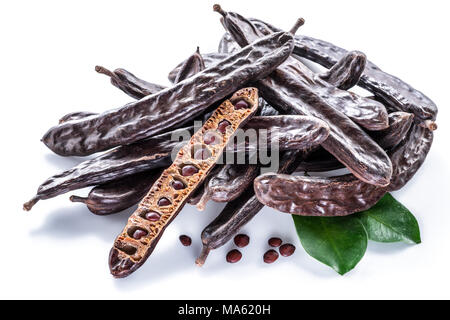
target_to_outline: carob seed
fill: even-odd
[[[182,181],[178,180],[173,180],[171,184],[172,187],[176,190],[181,190],[186,188],[185,184]]]
[[[221,142],[221,138],[219,136],[216,132],[208,131],[203,136],[203,140],[206,145],[215,145],[220,143]]]
[[[264,254],[263,258],[264,262],[269,264],[274,262],[278,259],[279,255],[275,250],[271,249]]]
[[[189,236],[185,235],[181,235],[179,238],[179,239],[183,246],[190,246],[192,242],[191,238]]]
[[[237,247],[242,248],[248,245],[250,240],[249,236],[248,236],[244,234],[239,234],[234,237],[234,242]]]
[[[151,221],[157,221],[159,220],[161,216],[157,212],[153,211],[151,211],[145,214],[145,219]]]
[[[208,149],[204,148],[200,149],[195,152],[194,159],[199,160],[204,160],[209,158],[210,156],[211,158],[211,153]]]
[[[226,128],[232,124],[230,122],[226,120],[222,120],[218,125],[218,128],[217,128],[220,133],[225,134],[226,132]]]
[[[277,237],[273,237],[268,240],[268,244],[272,247],[278,247],[282,244],[282,240],[279,238]]]
[[[285,257],[291,256],[294,252],[296,248],[294,245],[288,243],[283,245],[279,248],[280,254]]]
[[[136,229],[134,232],[132,237],[137,240],[138,240],[147,235],[148,233],[144,230],[140,229]]]
[[[249,104],[244,100],[241,100],[237,101],[234,105],[234,106],[236,110],[240,109],[244,109],[249,107]]]
[[[198,168],[192,165],[186,165],[182,167],[181,172],[182,176],[191,176],[199,172]]]
[[[234,249],[229,252],[228,253],[226,257],[226,261],[229,263],[235,263],[239,261],[242,257],[242,255],[240,251],[236,249]]]
[[[160,198],[158,202],[158,206],[167,206],[171,204],[171,201],[168,199],[164,197],[163,197],[161,198]]]

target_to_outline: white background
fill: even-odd
[[[251,244],[243,250],[243,261],[234,265],[224,263],[224,256],[233,246],[229,244],[213,252],[203,268],[194,266],[194,260],[200,249],[200,232],[220,211],[222,205],[210,204],[203,214],[187,206],[166,232],[150,259],[138,272],[125,280],[115,280],[109,274],[107,256],[115,237],[122,229],[131,211],[108,217],[93,216],[83,205],[69,203],[68,194],[38,203],[29,214],[22,211],[22,203],[30,198],[44,179],[81,161],[77,158],[61,158],[51,153],[38,139],[63,115],[76,110],[101,111],[127,103],[131,99],[109,84],[108,78],[93,72],[98,63],[109,68],[124,67],[144,79],[165,85],[168,71],[200,46],[202,53],[215,51],[223,30],[211,1],[2,1],[0,7],[0,58],[1,126],[2,150],[1,154],[0,273],[0,298],[186,298],[201,299],[224,298],[261,299],[346,298],[449,298],[450,230],[449,193],[449,82],[448,1],[321,1],[221,1],[224,9],[265,20],[288,30],[300,15],[308,21],[300,32],[332,42],[345,48],[362,50],[376,64],[422,90],[436,102],[440,110],[434,144],[425,164],[408,186],[394,195],[416,215],[420,225],[423,243],[419,245],[370,243],[366,255],[354,271],[342,276],[308,256],[297,239],[291,217],[267,208],[242,230],[251,236]],[[271,266],[261,262],[268,237],[276,234],[298,246],[292,258],[281,258]],[[181,246],[177,237],[183,233],[193,236],[193,246],[186,248]],[[88,190],[74,192],[85,195]]]

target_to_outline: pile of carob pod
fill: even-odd
[[[218,52],[207,54],[196,52],[170,72],[169,78],[173,85],[166,87],[144,81],[123,69],[110,70],[98,66],[95,71],[109,76],[112,84],[136,100],[124,106],[98,114],[90,112],[75,112],[62,117],[58,125],[49,129],[42,139],[46,146],[60,156],[87,156],[98,152],[102,153],[46,180],[38,189],[36,196],[24,205],[24,210],[30,210],[36,202],[89,186],[95,186],[86,198],[72,196],[71,200],[85,203],[93,213],[101,215],[113,214],[140,203],[115,241],[108,260],[111,272],[115,277],[127,277],[146,261],[166,228],[186,203],[195,204],[201,211],[207,201],[228,202],[224,209],[202,232],[203,249],[196,263],[202,265],[210,251],[223,245],[229,240],[266,205],[282,212],[307,216],[345,216],[370,208],[387,192],[400,189],[412,178],[424,161],[432,143],[437,111],[436,105],[425,95],[399,79],[384,72],[358,51],[349,52],[330,43],[302,35],[294,35],[303,22],[300,18],[288,33],[260,20],[245,18],[238,14],[224,11],[219,5],[214,5],[226,32],[220,42]],[[216,164],[239,128],[268,129],[267,140],[279,139],[280,163],[278,172],[259,175],[262,164]],[[349,174],[333,177],[317,177],[313,175],[290,175],[296,172],[321,172],[347,167]],[[305,58],[328,68],[325,73],[316,74],[303,63]],[[181,146],[170,137],[186,130],[194,135]],[[358,85],[374,95],[365,97],[346,90]],[[250,153],[251,143],[231,147],[233,152]],[[203,126],[194,133],[193,120],[202,120]],[[174,160],[170,155],[175,147],[180,148]]]

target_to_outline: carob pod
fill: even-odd
[[[364,71],[367,59],[364,53],[356,51],[351,51],[346,54],[327,71],[320,75],[320,78],[337,87],[343,90],[347,90],[358,84],[360,77]],[[230,34],[227,31],[223,36],[219,44],[218,53],[230,54],[233,53],[241,47],[235,42]]]
[[[198,210],[203,211],[208,201],[212,200],[216,202],[228,202],[233,200],[240,196],[253,182],[253,180],[259,175],[260,166],[256,165],[236,164],[227,164],[222,166],[218,172],[209,176],[204,183],[204,190],[201,197],[196,204]]]
[[[327,71],[320,75],[319,77],[329,83],[343,90],[347,90],[357,85],[359,81],[361,76],[364,71],[367,59],[364,53],[356,51],[351,51],[342,58],[332,67]]]
[[[430,129],[436,129],[435,122],[438,110],[434,102],[424,94],[398,78],[383,71],[373,63],[371,61],[367,61],[365,69],[358,85],[374,94],[379,100],[395,107],[397,111],[401,111],[413,113],[416,121],[421,121]],[[294,54],[318,63],[327,68],[331,68],[343,57],[349,52],[329,42],[302,35],[295,35],[295,41]],[[268,28],[272,31],[279,31],[279,29],[267,23],[257,19],[250,19],[259,30],[265,32]]]
[[[197,49],[195,53],[188,58],[180,68],[180,69],[174,82],[175,84],[180,82],[191,77],[192,76],[204,70],[205,68],[205,64],[199,50],[198,46]]]
[[[270,149],[271,141],[277,141],[279,149],[271,152],[276,152],[286,150],[292,150],[309,149],[321,143],[328,137],[329,131],[328,125],[324,122],[313,117],[301,116],[287,116],[255,117],[246,125],[245,129],[253,129],[256,131],[263,127],[272,128],[278,128],[278,130],[271,130],[266,147]],[[225,166],[207,179],[202,197],[197,204],[198,210],[203,210],[207,202],[211,199],[217,202],[226,202],[231,201],[238,197],[250,184],[259,172],[260,166],[256,165],[246,165],[230,164]],[[257,152],[256,148],[252,150],[252,145],[245,145],[246,152]],[[238,144],[235,148],[241,149]]]
[[[148,82],[137,77],[133,74],[125,69],[119,68],[111,71],[101,66],[96,66],[95,70],[99,73],[109,76],[111,83],[116,87],[121,90],[128,95],[134,98],[139,100],[146,96],[151,95],[165,89],[166,87]]]
[[[61,124],[68,121],[77,120],[89,117],[89,116],[93,116],[98,114],[99,113],[88,112],[83,111],[79,112],[72,112],[67,114],[59,119],[58,123]]]
[[[246,88],[238,91],[230,99],[223,102],[201,129],[197,131],[188,143],[182,147],[172,165],[162,173],[161,177],[155,182],[148,193],[140,203],[137,210],[133,213],[123,231],[116,239],[109,258],[110,271],[114,277],[120,278],[128,276],[142,265],[150,255],[167,226],[177,215],[193,192],[204,180],[222,154],[225,147],[239,127],[243,125],[258,109],[258,94],[256,88]],[[222,136],[222,141],[211,142],[207,137],[208,133],[213,131]],[[223,135],[218,129],[222,121],[228,121],[230,125]],[[208,157],[204,156],[206,151]]]
[[[271,174],[262,175],[255,179],[254,188],[256,195],[260,202],[268,206],[287,213],[310,216],[343,216],[368,209],[377,203],[386,192],[398,190],[404,186],[414,175],[423,163],[430,149],[433,138],[433,132],[426,128],[413,124],[405,140],[391,150],[390,155],[394,170],[390,185],[385,187],[377,187],[365,183],[350,175],[327,178],[304,176],[294,176]]]
[[[330,127],[330,135],[321,145],[341,162],[356,176],[364,182],[380,186],[388,186],[392,173],[392,166],[388,156],[370,137],[347,117],[337,109],[350,107],[354,110],[364,106],[370,112],[369,123],[379,123],[383,125],[377,129],[388,127],[387,113],[383,105],[372,104],[365,99],[347,91],[340,90],[320,79],[314,79],[314,74],[299,61],[293,58],[288,58],[285,63],[278,67],[272,74],[256,83],[262,97],[272,105],[287,113],[311,115],[327,122]],[[237,43],[242,46],[253,41],[263,35],[250,21],[237,14],[224,12],[219,6],[215,4],[214,9],[222,14],[224,24]]]
[[[373,138],[383,149],[388,150],[394,147],[403,141],[407,135],[413,123],[414,119],[414,115],[411,113],[404,112],[398,111],[400,112],[394,112],[389,114],[389,128],[379,131],[370,133]]]
[[[406,137],[413,123],[414,114],[403,112],[394,112],[389,115],[389,127],[383,130],[369,133],[372,137],[383,149],[388,150],[393,148],[402,142]],[[314,151],[308,156],[306,160],[302,162],[296,171],[299,172],[317,172],[330,171],[343,168],[345,167],[333,156],[322,148]]]
[[[69,198],[73,202],[78,202],[86,204],[86,205],[91,212],[97,215],[107,215],[117,213],[131,207],[141,201],[160,174],[160,170],[141,173],[124,178],[117,181],[114,181],[94,187],[89,193],[87,197],[82,197],[73,195]]]
[[[203,229],[201,236],[203,247],[199,257],[195,260],[198,266],[202,266],[205,262],[210,251],[219,248],[236,235],[242,227],[252,219],[264,206],[259,202],[251,188],[249,188],[236,199],[228,203],[217,217]],[[285,151],[281,157],[279,173],[292,173],[304,156],[304,152],[300,149],[295,151]]]
[[[206,68],[211,66],[229,57],[230,56],[229,54],[225,54],[214,52],[215,53],[201,54],[201,55],[203,63],[204,64]],[[171,83],[175,83],[175,81],[182,67],[186,62],[189,58],[184,61],[178,64],[175,68],[171,70],[168,76],[168,78]]]
[[[31,200],[24,204],[24,210],[29,211],[38,201],[52,198],[70,191],[83,188],[89,186],[102,184],[129,176],[135,174],[153,169],[171,165],[171,153],[174,148],[179,146],[180,142],[171,140],[172,134],[177,136],[193,128],[183,128],[132,144],[119,147],[93,158],[85,161],[70,169],[57,174],[49,178],[40,185],[35,196]]]
[[[44,136],[42,140],[55,153],[66,156],[75,155],[82,156],[109,149],[119,145],[128,144],[172,129],[190,121],[203,112],[214,103],[224,98],[246,83],[265,77],[289,56],[293,47],[293,36],[287,33],[280,32],[258,40],[235,54],[172,87],[123,106],[83,120],[67,122],[51,128]]]
[[[189,127],[176,130],[129,145],[121,146],[91,159],[87,160],[72,168],[49,178],[39,186],[36,196],[24,205],[24,210],[30,210],[37,201],[52,198],[70,191],[94,185],[102,184],[131,175],[157,168],[169,166],[171,162],[171,155],[174,148],[181,146],[181,142],[171,140],[172,137],[184,136],[185,131],[192,133],[193,128]],[[282,119],[275,117],[260,116],[251,118],[244,128],[248,126],[256,130],[266,129],[268,133],[266,145],[271,145],[271,140],[280,135],[286,137],[279,140],[279,150],[302,148],[306,142],[322,141],[328,135],[328,126],[322,121],[311,117],[297,116],[292,116]],[[226,151],[238,153],[258,150],[256,145],[250,144],[246,145],[237,144]],[[307,127],[311,132],[304,132]],[[284,125],[290,122],[290,126]]]
[[[111,76],[111,83],[134,98],[140,99],[146,96],[160,91],[164,89],[164,87],[153,84],[137,78],[132,74],[124,69],[117,69],[113,72],[110,71],[103,67],[97,66],[95,71]],[[192,56],[188,58],[180,68],[175,82],[176,83],[180,82],[188,78],[205,69],[205,65],[202,57],[199,52],[199,48],[197,46],[197,51]],[[64,122],[85,118],[89,116],[98,115],[98,113],[88,112],[73,112],[66,115],[59,120],[60,124]],[[125,75],[128,75],[123,82],[119,76]]]

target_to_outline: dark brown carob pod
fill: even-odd
[[[229,54],[225,54],[214,52],[215,53],[201,54],[202,61],[205,66],[205,67],[209,67],[229,57]],[[173,69],[169,72],[168,78],[171,83],[175,83],[175,81],[177,77],[181,70],[182,66],[186,64],[187,60],[191,59],[189,58],[180,63]]]
[[[165,89],[166,87],[148,82],[137,77],[133,74],[126,70],[121,68],[111,71],[101,66],[96,66],[95,69],[96,72],[106,75],[110,77],[111,84],[118,88],[131,97],[139,100],[146,96],[151,95]]]
[[[89,116],[93,116],[98,114],[99,113],[88,112],[83,111],[79,112],[72,112],[67,114],[59,119],[58,123],[60,124],[68,121],[77,120],[89,117]]]
[[[203,126],[178,153],[176,158],[171,166],[163,172],[159,179],[154,184],[148,193],[140,203],[137,210],[133,213],[123,231],[116,239],[109,258],[109,265],[112,275],[119,278],[128,276],[141,266],[150,255],[167,226],[175,217],[195,190],[204,180],[222,154],[227,144],[233,136],[238,128],[244,125],[247,120],[258,110],[258,96],[256,88],[246,88],[238,91],[228,100],[222,103],[219,107]],[[207,137],[210,131],[221,134],[222,138],[220,142],[216,141],[212,143]],[[229,128],[223,133],[218,130],[219,123],[225,120],[230,123]],[[205,153],[209,156],[204,157]]]
[[[436,104],[424,94],[398,78],[383,71],[371,61],[367,61],[365,69],[358,85],[373,93],[378,100],[382,101],[387,105],[391,105],[398,111],[413,113],[417,122],[429,120],[425,126],[432,130],[437,128],[435,124],[433,124],[438,112]],[[295,35],[295,41],[294,54],[313,61],[322,65],[327,68],[331,68],[333,66],[348,53],[348,51],[328,42],[318,39],[302,35]],[[267,23],[257,19],[250,19],[259,30],[265,32],[268,28],[272,31],[279,31],[279,29]]]
[[[403,112],[394,112],[389,115],[389,127],[383,130],[369,133],[373,138],[384,150],[390,150],[402,142],[406,137],[413,123],[414,114]],[[334,157],[322,148],[320,148],[308,155],[308,156],[299,166],[295,172],[317,172],[330,171],[343,168],[344,166]]]
[[[174,148],[181,147],[179,142],[171,139],[172,135],[177,136],[187,132],[192,132],[193,128],[182,128],[133,144],[119,147],[93,158],[85,161],[70,169],[66,170],[51,177],[44,181],[38,188],[36,195],[29,201],[24,204],[24,210],[29,211],[40,200],[49,199],[68,192],[90,186],[99,185],[123,178],[127,176],[150,170],[157,168],[166,167],[171,164],[171,153]]]
[[[97,215],[107,215],[117,213],[133,206],[142,200],[142,199],[147,193],[154,182],[159,176],[161,172],[159,169],[154,171],[139,173],[131,176],[94,187],[89,193],[87,197],[82,197],[73,195],[69,198],[73,202],[77,202],[84,203],[91,212]]]
[[[347,90],[358,84],[361,76],[364,71],[367,59],[364,53],[356,51],[351,51],[342,58],[332,67],[327,71],[319,76],[320,78],[333,85],[343,90]]]
[[[327,122],[330,127],[330,135],[321,145],[331,153],[350,170],[353,174],[366,183],[382,186],[388,185],[392,174],[392,166],[386,153],[363,131],[339,110],[343,107],[349,109],[351,105],[353,110],[361,114],[364,106],[369,113],[369,118],[367,123],[372,125],[376,123],[375,119],[379,118],[381,125],[378,129],[386,128],[388,124],[387,112],[384,106],[380,104],[374,104],[367,99],[339,89],[319,79],[314,79],[314,74],[299,61],[293,58],[289,58],[267,77],[257,82],[261,95],[273,106],[287,113],[311,115]],[[250,21],[235,13],[226,13],[216,4],[213,9],[220,12],[223,17],[222,21],[227,30],[238,44],[243,46],[257,39],[263,35]],[[361,119],[367,118],[363,115]]]
[[[377,187],[365,183],[350,175],[327,178],[304,176],[294,176],[274,174],[269,173],[258,177],[254,182],[254,190],[259,201],[268,206],[287,213],[310,216],[343,216],[368,209],[377,203],[386,192],[398,190],[404,186],[414,175],[423,163],[430,149],[433,138],[433,132],[414,123],[405,139],[389,152],[394,169],[390,185],[383,187]]]
[[[255,117],[244,126],[246,130],[252,129],[256,132],[262,128],[271,128],[267,132],[267,142],[263,148],[271,148],[273,142],[277,142],[278,150],[271,150],[275,152],[289,150],[294,150],[309,149],[322,143],[329,136],[329,129],[326,123],[313,117],[283,115],[285,116]],[[205,187],[203,195],[197,204],[198,210],[203,210],[206,204],[210,199],[217,202],[228,202],[237,198],[253,181],[260,169],[260,166],[229,164],[210,176],[205,183]],[[239,150],[245,149],[248,152],[253,153],[258,151],[257,146],[250,144],[243,146],[239,144],[234,146]]]
[[[396,112],[389,114],[389,128],[376,132],[372,132],[371,134],[374,139],[382,148],[386,150],[390,149],[394,147],[403,141],[407,135],[413,123],[414,117],[413,113],[401,112]]]
[[[178,83],[184,80],[189,78],[205,69],[205,64],[199,50],[200,50],[198,46],[196,52],[187,59],[181,67],[175,80],[174,83]]]
[[[252,219],[265,206],[259,202],[251,188],[249,188],[244,192],[238,198],[228,203],[218,216],[209,224],[204,228],[201,235],[203,247],[201,252],[196,261],[197,266],[202,266],[205,262],[211,250],[219,248],[236,235],[242,227]],[[283,152],[280,161],[279,173],[292,173],[302,160],[304,156],[304,152],[300,150]]]
[[[67,156],[73,155],[82,156],[109,149],[120,145],[129,144],[183,125],[201,114],[209,107],[232,93],[247,82],[263,78],[271,72],[289,56],[293,47],[293,36],[284,32],[280,32],[261,39],[242,49],[237,53],[206,69],[185,81],[135,102],[130,103],[120,108],[107,111],[96,116],[74,122],[63,123],[50,129],[44,136],[42,140],[51,150],[60,155]]]

